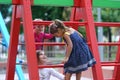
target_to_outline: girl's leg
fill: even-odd
[[[76,74],[76,80],[80,80],[81,78],[81,72],[77,73]]]
[[[69,73],[66,73],[65,76],[65,80],[70,80],[71,79],[71,75],[73,74]]]

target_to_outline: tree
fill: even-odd
[[[63,20],[63,16],[62,15],[64,8],[65,7],[55,7],[41,6],[32,6],[32,11],[33,19],[38,18],[40,18],[44,20],[48,20],[61,19]]]
[[[120,11],[119,9],[109,8],[102,8],[102,13],[101,11],[102,18],[102,22],[120,22],[120,13],[119,15]],[[111,42],[112,42],[112,32],[111,31],[112,27],[111,29],[112,25],[111,27],[103,27],[104,32],[103,30],[104,34],[104,36],[108,37],[108,41]],[[111,50],[111,46],[109,46],[109,52],[108,50],[109,54],[108,52],[109,56],[108,54],[110,60],[111,56],[111,53],[112,55]],[[94,8],[93,10],[95,19],[96,21],[96,9]],[[118,30],[120,29],[118,28],[117,27],[116,31],[113,31],[115,32],[119,32],[117,30]],[[114,34],[115,33],[113,33],[113,34]]]
[[[7,19],[10,18],[11,20],[12,7],[11,5],[5,4],[0,4],[0,10],[4,19],[4,20],[8,20],[5,22],[8,30],[10,33],[10,25],[11,21]]]

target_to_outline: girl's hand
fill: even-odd
[[[68,61],[68,57],[64,58],[65,59],[61,62],[64,64]]]

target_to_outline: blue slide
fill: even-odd
[[[5,23],[2,16],[1,11],[0,13],[0,30],[2,34],[4,39],[4,43],[7,48],[8,48],[9,44],[10,37],[6,27],[5,24]],[[18,76],[19,80],[25,80],[25,78],[22,70],[22,66],[20,65],[16,65],[16,72]],[[19,61],[17,58],[16,62],[18,63]]]

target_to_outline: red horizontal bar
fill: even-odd
[[[49,64],[47,65],[38,65],[38,68],[52,68],[63,67],[65,65],[63,64]],[[25,62],[23,63],[16,63],[16,65],[22,65],[27,66],[27,63]]]
[[[112,79],[103,79],[106,80],[116,80],[114,78]]]
[[[113,61],[115,62],[111,61],[105,62],[107,61],[103,62],[100,63],[104,64],[109,63],[120,63],[118,62]]]
[[[95,26],[98,27],[99,26],[104,27],[108,27],[112,26],[113,27],[120,27],[120,22],[95,22]]]
[[[116,27],[120,27],[120,22],[94,22],[96,27],[98,26],[105,27],[111,27],[109,26]],[[88,22],[84,22],[72,21],[63,21],[64,24],[69,26],[75,24],[73,25],[83,26]],[[45,21],[39,22],[33,21],[33,24],[37,25],[35,24],[44,25],[48,25],[53,22],[51,21]]]
[[[54,64],[56,65],[53,64],[51,65],[38,65],[38,68],[52,68],[63,67],[65,65],[63,64]],[[120,66],[120,63],[116,62],[101,62],[101,66]],[[27,63],[16,63],[16,65],[27,65]]]
[[[95,26],[98,27],[98,26],[103,27],[120,27],[120,22],[94,22]],[[83,22],[73,21],[63,21],[64,24],[68,26],[74,26],[72,25],[77,26],[85,26],[83,25],[87,24],[87,22]],[[33,21],[33,24],[36,25],[46,25],[47,26],[51,23],[53,22],[51,21]],[[22,21],[21,23],[23,23]]]
[[[65,43],[63,42],[42,42],[44,43],[40,42],[36,42],[35,45],[65,45]],[[105,46],[110,45],[111,46],[116,45],[120,45],[120,43],[118,42],[113,43],[115,42],[99,42],[98,45],[105,45],[103,46],[107,45]],[[19,43],[20,45],[24,45],[26,43]],[[86,43],[89,45],[90,45],[90,42]]]
[[[105,64],[101,63],[101,66],[120,66],[120,63],[107,63]]]
[[[103,42],[105,43],[99,42],[98,45],[112,45],[110,46],[115,45],[120,45],[120,42]]]
[[[52,68],[63,67],[65,65],[63,64],[57,64],[55,65],[38,65],[38,68]]]
[[[65,43],[59,42],[36,42],[35,45],[59,45],[62,46],[60,45],[65,45]],[[18,43],[21,45],[25,45],[25,43]]]
[[[111,46],[115,46],[120,45],[120,42],[98,42],[98,45]],[[90,42],[86,43],[90,46],[91,43]]]
[[[61,64],[57,63],[59,64],[54,64],[42,65],[38,65],[38,68],[52,68],[63,67],[64,65],[65,64]],[[16,63],[16,65],[22,65],[27,66],[27,62],[22,62],[24,63]]]
[[[72,25],[76,26],[74,25],[79,26],[83,26],[87,23],[86,22],[82,22],[74,21],[63,21],[64,24],[68,26],[74,26]],[[40,21],[42,22],[38,21],[33,21],[33,24],[36,25],[48,25],[54,21]]]
[[[65,43],[57,42],[42,42],[44,43],[40,42],[36,42],[35,45],[65,45]]]
[[[54,65],[38,65],[38,68],[52,68],[63,67],[65,65],[63,64],[54,64],[56,65],[52,64]],[[120,63],[104,63],[106,64],[102,63],[101,62],[101,66],[120,66]],[[25,63],[16,63],[16,65],[28,65]]]
[[[63,21],[63,23],[67,26],[83,26],[87,23],[85,22],[72,21]],[[33,21],[33,25],[43,25],[47,26],[54,21]],[[23,23],[22,21],[21,24]]]
[[[65,45],[64,41],[63,43],[59,42],[42,42],[44,43],[40,42],[34,43],[37,45]],[[105,43],[99,42],[98,45],[120,45],[120,43],[115,43],[111,42],[110,44],[110,42],[106,43],[105,41]],[[89,42],[88,44],[90,44]]]
[[[114,61],[111,61],[107,62],[101,62],[101,65],[104,66],[120,66],[120,62],[114,62],[116,61],[112,62]]]

